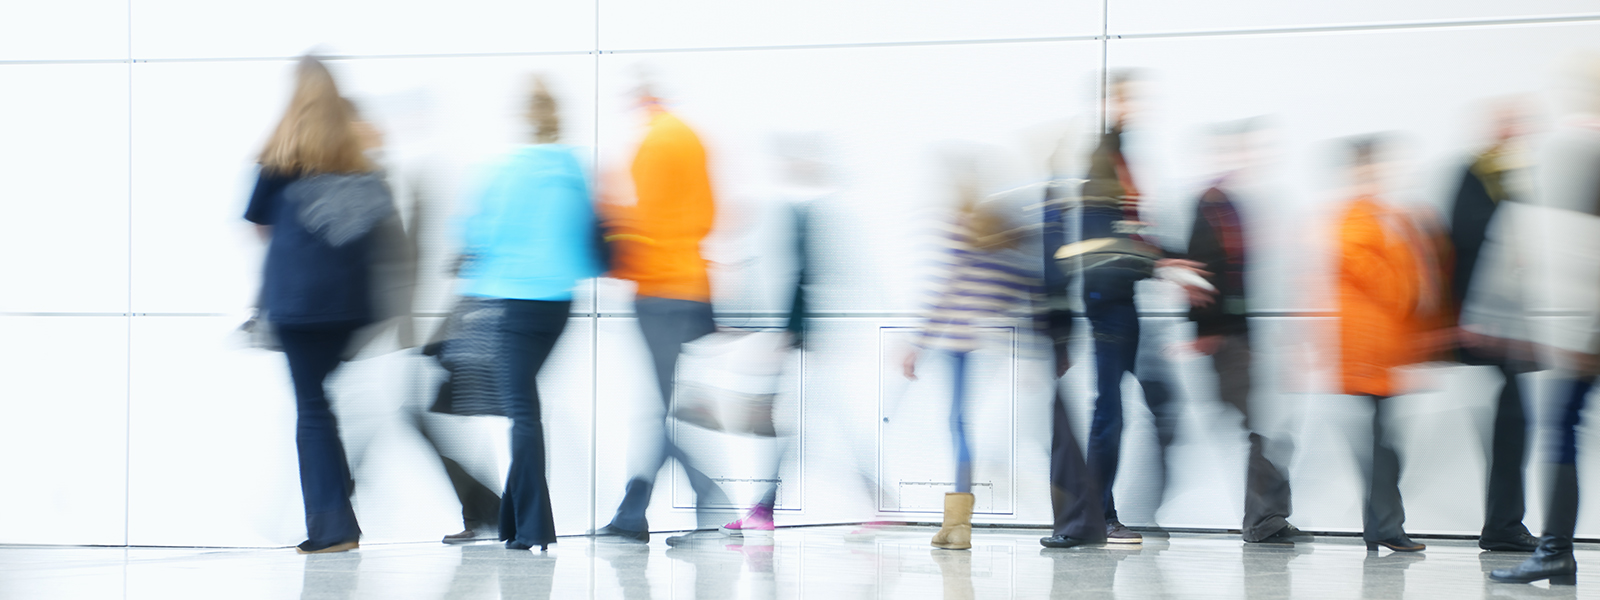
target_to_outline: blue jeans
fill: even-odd
[[[1117,515],[1112,489],[1117,475],[1124,419],[1121,386],[1124,373],[1138,374],[1140,325],[1136,307],[1130,293],[1125,299],[1121,294],[1106,298],[1087,297],[1086,314],[1093,330],[1097,395],[1089,433],[1087,462],[1102,495],[1102,506],[1106,520],[1117,520]],[[1155,418],[1159,445],[1163,452],[1171,442],[1175,428],[1169,389],[1159,373],[1145,373],[1139,379],[1146,403]],[[1153,355],[1146,360],[1160,360]]]
[[[340,365],[342,355],[355,329],[355,325],[312,328],[297,328],[279,325],[277,332],[289,366],[297,403],[297,422],[296,441],[309,548],[317,549],[359,539],[361,533],[350,500],[353,484],[344,448],[339,435],[336,417],[331,410],[324,385],[328,375]]]
[[[969,441],[966,434],[963,416],[966,399],[966,384],[969,352],[950,352],[953,370],[953,393],[950,418],[950,425],[956,461],[955,491],[959,493],[970,493],[972,481],[972,459]]]
[[[1592,376],[1568,380],[1560,417],[1556,452],[1551,477],[1551,492],[1544,530],[1545,535],[1570,540],[1574,537],[1579,506],[1579,488],[1576,465],[1577,451],[1577,429],[1581,422],[1582,413],[1594,383]]]
[[[541,405],[536,378],[567,325],[571,301],[540,301],[507,299],[505,319],[502,324],[502,347],[500,359],[509,361],[509,368],[499,371],[511,380],[504,387],[508,392],[507,415],[512,419],[511,442],[512,458],[500,507],[499,536],[501,540],[514,541],[531,547],[547,545],[556,541],[551,500],[546,473],[545,444]]]

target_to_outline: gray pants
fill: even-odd
[[[1385,407],[1390,398],[1379,396],[1370,396],[1374,404],[1372,452],[1361,464],[1369,486],[1363,513],[1364,539],[1369,542],[1381,541],[1405,535],[1403,525],[1405,517],[1399,485],[1401,466],[1393,442],[1384,427]]]
[[[1286,440],[1270,440],[1261,434],[1251,419],[1250,403],[1253,384],[1251,367],[1253,359],[1248,333],[1226,335],[1212,358],[1213,367],[1217,374],[1221,399],[1238,410],[1243,417],[1243,425],[1249,436],[1250,446],[1248,458],[1244,517],[1241,530],[1245,541],[1261,541],[1288,526],[1287,518],[1292,512],[1290,484],[1288,478],[1287,466],[1290,443]]]
[[[670,408],[676,367],[683,345],[715,331],[712,308],[710,303],[640,296],[636,300],[636,316],[651,355],[663,406]],[[669,457],[678,460],[684,469],[696,494],[700,528],[716,526],[715,517],[709,510],[711,506],[728,504],[716,483],[691,465],[686,454],[663,434],[659,439],[647,441],[650,453],[639,472],[634,473],[625,490],[625,496],[610,524],[621,530],[640,532],[649,530],[645,514],[649,504],[656,475]]]

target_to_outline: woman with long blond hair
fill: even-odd
[[[258,225],[269,239],[259,306],[265,321],[272,323],[287,359],[297,401],[297,445],[308,538],[296,548],[301,553],[341,552],[356,548],[361,533],[351,504],[352,478],[323,382],[338,367],[355,331],[373,320],[368,263],[373,230],[395,211],[389,190],[366,156],[350,103],[341,97],[332,75],[319,60],[305,56],[295,68],[296,87],[287,110],[259,156],[260,174],[244,218]]]

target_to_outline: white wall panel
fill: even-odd
[[[346,55],[447,54],[569,51],[592,50],[595,37],[594,5],[592,1],[515,3],[475,0],[453,3],[447,6],[420,2],[401,3],[358,0],[331,2],[292,0],[267,6],[184,0],[133,0],[132,7],[133,55],[138,58],[231,58],[295,56],[314,49],[327,54]]]
[[[128,66],[117,64],[86,64],[82,65],[7,65],[0,68],[0,88],[8,90],[0,99],[0,177],[9,182],[3,199],[7,218],[0,220],[0,252],[10,258],[0,262],[0,283],[7,291],[0,300],[0,312],[126,312],[128,289]]]
[[[1355,0],[1343,2],[1289,3],[1270,0],[1228,0],[1221,2],[1196,3],[1179,0],[1114,0],[1108,4],[1107,26],[1109,34],[1190,32],[1197,31],[1230,31],[1274,28],[1315,27],[1529,18],[1600,14],[1595,5],[1584,0],[1533,0],[1511,3],[1492,0],[1409,0],[1405,2],[1378,0]]]
[[[133,301],[135,312],[225,313],[254,305],[264,245],[243,215],[253,186],[255,158],[292,93],[291,63],[284,60],[240,63],[138,63],[133,66],[132,130],[133,142]]]
[[[0,317],[0,378],[6,382],[6,392],[0,395],[0,408],[8,416],[0,422],[0,479],[8,492],[0,495],[0,544],[41,544],[125,545],[127,461],[128,322],[122,317],[57,317]]]
[[[632,107],[631,90],[637,85],[636,66],[648,66],[654,85],[673,111],[697,131],[707,149],[717,200],[717,226],[702,248],[712,264],[712,286],[720,311],[786,310],[788,288],[759,270],[768,265],[750,259],[775,245],[759,223],[773,214],[782,190],[772,154],[774,133],[816,133],[824,140],[837,191],[820,204],[823,220],[812,233],[820,252],[815,308],[824,311],[906,311],[918,307],[926,276],[928,237],[950,203],[950,187],[935,155],[935,144],[961,139],[993,146],[1006,168],[993,179],[1001,187],[1043,176],[1048,147],[1039,147],[1040,130],[1091,108],[1100,46],[1092,41],[995,45],[702,52],[662,54],[643,59],[625,55],[602,55],[599,86],[601,169],[625,169],[633,157],[645,117]],[[601,311],[608,312],[626,306],[625,290],[601,291]]]
[[[929,2],[894,1],[869,3],[829,0],[799,4],[727,2],[714,0],[679,3],[660,3],[643,0],[624,0],[599,3],[600,47],[605,50],[902,42],[942,40],[1003,39],[1096,35],[1100,33],[1102,3],[1091,0],[1044,1],[1034,0],[1008,0],[978,4],[948,0]]]
[[[128,0],[63,0],[54,2],[9,2],[0,7],[0,61],[23,60],[112,60],[128,58]]]
[[[129,404],[130,430],[128,473],[129,544],[139,545],[252,546],[289,546],[305,540],[295,445],[295,404],[284,355],[245,347],[243,338],[235,333],[240,319],[225,317],[140,317],[132,319]]]

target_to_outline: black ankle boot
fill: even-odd
[[[1545,536],[1539,539],[1539,544],[1533,555],[1515,569],[1496,569],[1490,573],[1490,579],[1498,582],[1515,583],[1531,583],[1548,578],[1552,585],[1575,585],[1577,568],[1573,552],[1572,540],[1555,536]]]

